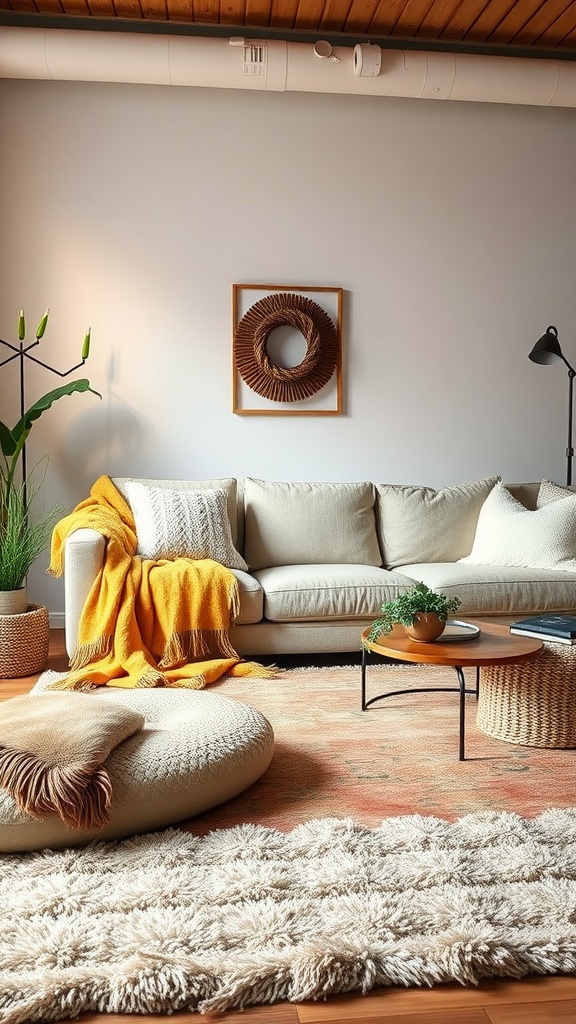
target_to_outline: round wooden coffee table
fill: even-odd
[[[459,691],[459,760],[465,760],[465,693],[478,693],[480,669],[484,666],[513,664],[532,660],[539,656],[543,646],[541,640],[510,634],[508,626],[494,623],[474,622],[480,629],[480,635],[470,640],[422,642],[411,640],[399,625],[391,633],[381,636],[374,643],[366,639],[369,629],[362,632],[362,710],[366,711],[373,704],[388,697],[402,694],[438,691]],[[390,659],[419,664],[429,664],[454,667],[458,680],[458,687],[424,687],[388,692],[366,700],[366,675],[368,651]],[[476,667],[476,690],[466,690],[464,667]]]

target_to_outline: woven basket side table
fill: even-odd
[[[532,662],[507,666],[486,666],[481,672],[477,717],[477,727],[493,738],[528,746],[558,748],[576,747],[576,646],[545,641],[541,654]]]
[[[0,615],[0,678],[15,678],[27,676],[44,670],[47,666],[49,646],[49,615],[46,607],[29,603],[26,611],[20,614],[8,615]]]

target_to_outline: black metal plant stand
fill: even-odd
[[[20,420],[26,414],[25,395],[25,359],[30,360],[62,378],[66,377],[85,364],[89,347],[89,331],[84,339],[83,353],[81,361],[65,371],[61,371],[31,354],[31,350],[40,344],[42,334],[36,336],[34,341],[25,346],[23,339],[17,346],[0,338],[0,344],[13,353],[0,362],[0,369],[15,359],[19,359],[19,384]],[[26,503],[27,470],[26,459],[26,445],[24,444],[21,455],[23,496]]]

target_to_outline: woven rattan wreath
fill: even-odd
[[[254,392],[272,401],[293,402],[304,400],[318,392],[330,380],[338,363],[339,349],[337,329],[328,314],[315,302],[303,296],[288,293],[270,295],[252,305],[237,325],[234,342],[235,361],[240,376]],[[307,342],[307,352],[301,363],[291,368],[280,367],[271,362],[267,352],[267,341],[273,329],[287,325],[293,326],[301,332]]]

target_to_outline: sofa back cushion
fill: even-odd
[[[428,487],[410,485],[376,484],[379,529],[385,566],[389,568],[413,563],[428,562],[449,562],[457,560],[471,551],[480,510],[487,496],[500,478],[493,476],[482,480],[450,486],[437,491]]]
[[[540,481],[535,482],[509,483],[505,485],[514,498],[524,505],[525,508],[532,511],[536,509],[541,485]]]
[[[350,564],[381,565],[381,555],[377,535],[374,508],[375,497],[373,485],[368,482],[339,483],[305,482],[274,482],[246,477],[244,484],[245,524],[244,555],[251,569],[255,570],[276,566],[298,564]]]
[[[237,481],[233,478],[226,478],[199,480],[178,480],[113,477],[112,481],[128,501],[126,482],[136,482],[152,487],[161,487],[170,490],[204,490],[223,489],[226,493],[226,504],[233,545],[238,546],[237,488]]]

